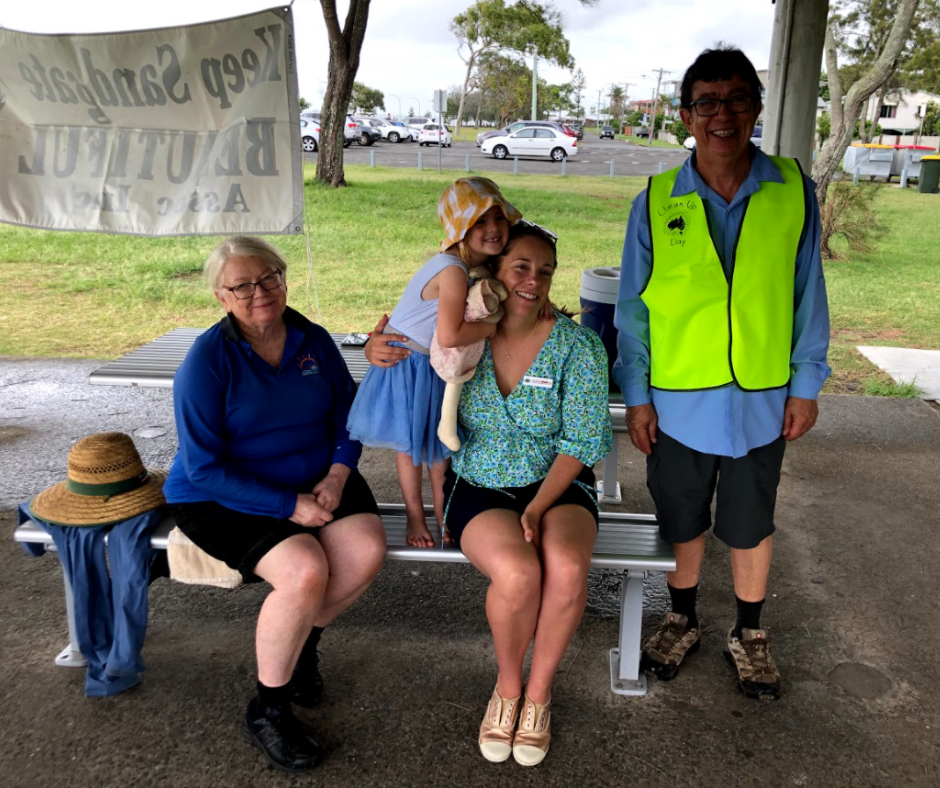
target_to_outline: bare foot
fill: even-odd
[[[442,532],[442,541],[444,544],[453,545],[454,541],[449,532],[445,527]]]
[[[434,546],[433,538],[424,521],[416,521],[408,518],[407,523],[406,541],[408,545],[420,548],[429,548]]]

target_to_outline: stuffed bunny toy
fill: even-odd
[[[435,331],[430,349],[430,364],[446,384],[442,405],[441,417],[437,432],[439,438],[444,445],[454,453],[460,448],[461,443],[457,433],[457,414],[463,383],[472,378],[484,350],[484,340],[479,341],[468,346],[445,348],[440,345]],[[464,319],[468,322],[482,322],[497,323],[505,312],[501,304],[509,295],[504,285],[492,277],[487,266],[477,266],[468,271],[471,284],[468,291]]]

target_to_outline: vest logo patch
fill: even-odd
[[[670,203],[659,209],[658,213],[662,223],[662,234],[670,237],[670,246],[684,246],[686,233],[692,219],[692,211],[699,206],[693,198]]]

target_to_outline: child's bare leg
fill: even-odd
[[[396,467],[406,509],[406,518],[407,528],[406,541],[410,546],[419,547],[433,547],[433,541],[427,526],[422,495],[422,465],[415,466],[409,454],[401,452],[396,454]]]
[[[441,463],[437,463],[429,467],[429,475],[430,475],[434,509],[436,520],[444,542],[450,542],[452,541],[449,533],[444,525],[444,514],[445,504],[443,488],[445,473],[450,464],[450,459],[445,459]]]

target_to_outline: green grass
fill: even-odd
[[[201,265],[219,238],[211,237],[155,239],[85,233],[57,233],[0,225],[0,355],[113,358],[177,326],[210,326],[222,313],[200,277]],[[308,181],[306,190],[311,229],[312,268],[319,291],[320,316],[307,306],[307,259],[302,237],[270,237],[288,259],[289,302],[332,330],[367,330],[395,304],[409,278],[437,249],[442,234],[436,214],[436,201],[445,184],[461,174],[349,166],[347,189],[329,190]],[[940,199],[894,188],[879,193],[876,207],[890,229],[870,252],[825,264],[832,320],[831,362],[835,372],[825,391],[843,393],[887,392],[896,397],[905,394],[855,350],[856,344],[940,348],[940,267],[936,226]],[[499,177],[504,194],[531,218],[559,233],[559,269],[552,292],[555,302],[577,307],[581,272],[586,267],[619,265],[625,226],[633,197],[645,186],[645,179],[548,175]]]
[[[922,393],[916,386],[915,382],[899,383],[893,381],[888,382],[878,379],[874,379],[866,382],[863,390],[864,394],[871,396],[891,397],[913,399],[921,397]]]
[[[645,137],[638,137],[627,135],[616,135],[617,139],[621,139],[634,144],[640,145],[645,147],[649,146],[649,140]],[[680,149],[684,147],[683,145],[679,145],[656,139],[653,142],[652,147],[665,148]]]

